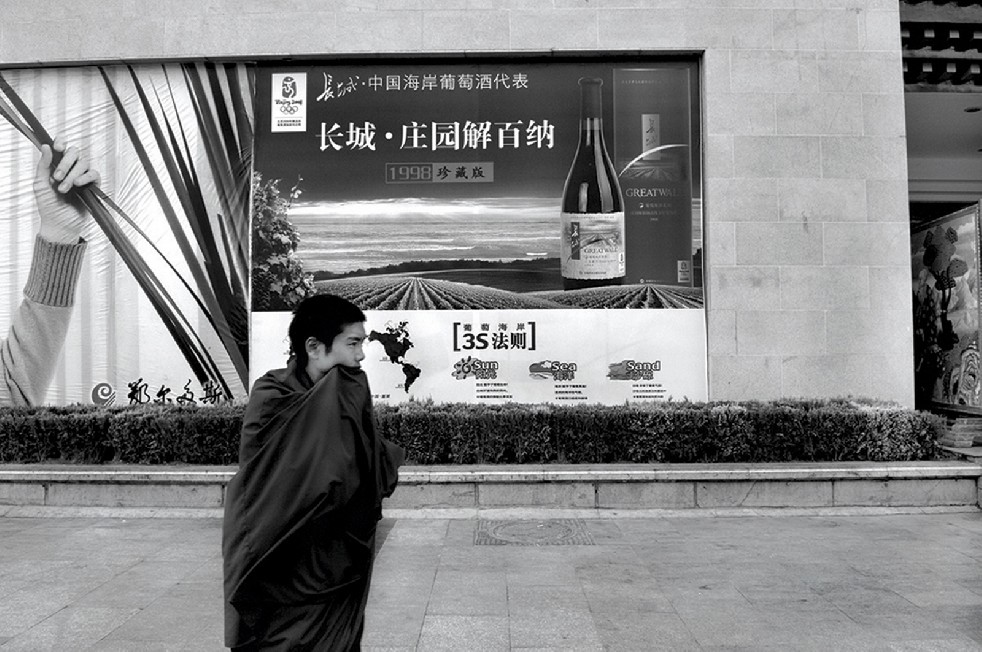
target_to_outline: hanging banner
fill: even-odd
[[[154,65],[2,70],[0,74],[0,203],[4,253],[0,267],[0,327],[3,339],[0,405],[40,404],[213,403],[245,397],[248,378],[248,239],[252,136],[252,70],[244,65],[170,64]],[[67,241],[52,244],[44,236],[61,218],[63,204],[44,195],[49,171],[38,166],[41,148],[57,137],[83,153],[102,182],[73,193],[69,201],[77,210],[79,231]]]
[[[919,409],[938,408],[977,414],[982,408],[982,380],[980,374],[979,332],[980,316],[979,292],[980,278],[980,202],[952,213],[915,227],[911,232],[911,258],[913,282],[914,336],[916,404]]]
[[[287,363],[289,309],[310,292],[336,293],[357,303],[368,315],[367,369],[377,401],[574,402],[622,403],[626,400],[707,400],[706,326],[702,277],[701,161],[698,64],[693,60],[512,59],[262,65],[257,70],[255,184],[252,243],[252,378]]]

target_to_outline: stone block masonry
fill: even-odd
[[[790,397],[867,396],[913,406],[913,380],[906,135],[899,5],[895,0],[844,0],[805,4],[799,0],[735,3],[730,0],[620,0],[616,3],[499,1],[443,3],[427,0],[257,2],[253,0],[174,0],[163,13],[149,0],[85,0],[65,6],[34,0],[5,0],[0,33],[0,66],[78,65],[99,62],[222,59],[269,61],[360,57],[417,60],[433,55],[453,57],[588,54],[685,54],[700,58],[704,158],[703,180],[704,250],[709,348],[709,396],[712,401]]]
[[[773,508],[816,509],[841,508],[914,508],[979,507],[982,465],[972,462],[947,460],[928,462],[867,463],[863,462],[762,464],[566,465],[466,466],[411,466],[400,469],[400,485],[383,507],[400,513],[439,512],[473,515],[483,510],[518,509],[572,510],[606,513],[646,510],[719,510]],[[128,508],[201,510],[221,513],[226,486],[236,470],[232,467],[81,467],[16,465],[0,467],[0,506],[50,508]]]

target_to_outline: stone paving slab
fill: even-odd
[[[363,646],[370,650],[982,650],[982,512],[975,510],[883,510],[873,512],[720,510],[730,518],[704,511],[589,518],[589,512],[555,517],[541,510],[502,510],[467,518],[440,518],[431,513],[385,518],[380,525],[380,545]],[[141,509],[100,515],[0,516],[0,650],[89,650],[93,651],[222,650],[220,518],[135,517]],[[516,522],[505,530],[512,544],[477,545],[480,533],[499,528],[509,518]],[[565,536],[572,529],[585,536]]]

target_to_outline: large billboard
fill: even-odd
[[[0,258],[0,325],[3,335],[0,404],[211,403],[245,397],[248,379],[248,247],[252,128],[252,86],[249,66],[202,63],[0,70],[0,209],[3,254]],[[68,197],[77,214],[77,230],[64,242],[43,237],[60,218],[64,204],[45,195],[50,171],[40,164],[42,148],[57,138],[75,148],[101,176],[100,183]]]
[[[309,291],[336,293],[352,300],[368,313],[367,369],[378,401],[579,402],[707,398],[706,335],[702,273],[701,160],[699,70],[695,59],[469,59],[323,62],[258,67],[256,82],[256,197],[252,238],[253,291],[251,378],[286,363],[289,309]]]

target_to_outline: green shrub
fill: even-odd
[[[234,464],[238,457],[238,435],[241,425],[242,409],[238,407],[182,407],[156,405],[115,411],[108,425],[107,439],[116,461],[141,464],[185,463],[190,464]]]
[[[837,399],[699,403],[675,402],[605,406],[597,405],[503,404],[499,405],[437,404],[427,400],[375,407],[378,432],[406,449],[408,462],[424,465],[449,464],[637,463],[837,461],[842,460],[894,461],[932,459],[938,455],[937,441],[944,432],[945,420],[940,416],[876,402]],[[0,409],[0,463],[71,462],[75,463],[198,464],[230,465],[236,463],[243,405],[186,407],[156,404],[107,408],[88,406]]]
[[[29,463],[40,462],[57,456],[55,447],[49,442],[47,432],[42,419],[38,418],[37,411],[32,409],[14,408],[0,411],[0,462],[6,463],[19,462]]]
[[[412,402],[396,406],[382,406],[375,408],[380,434],[406,448],[407,458],[419,464],[434,464],[447,463],[450,456],[450,446],[448,432],[439,425],[445,420],[440,417],[440,407],[428,402]]]
[[[114,454],[106,436],[111,416],[107,411],[92,407],[56,412],[41,417],[44,423],[48,441],[53,441],[59,461],[77,463],[110,461]]]

